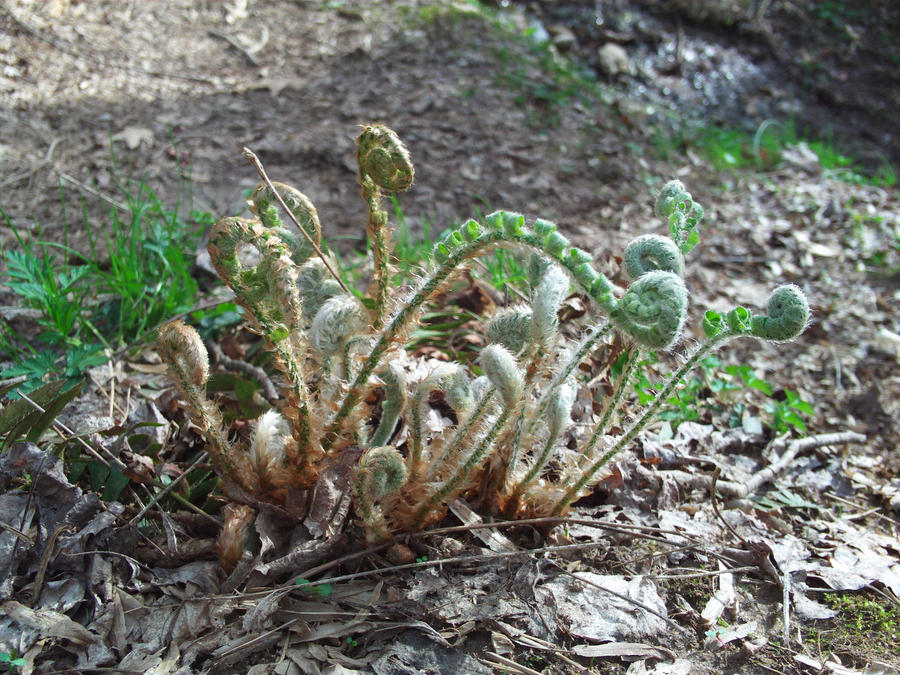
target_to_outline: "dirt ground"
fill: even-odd
[[[409,223],[430,222],[432,232],[501,207],[549,219],[600,261],[613,261],[634,234],[663,229],[650,213],[651,194],[671,176],[681,179],[708,211],[687,279],[697,320],[703,307],[763,306],[771,286],[788,281],[802,286],[814,304],[812,326],[799,340],[785,345],[732,345],[721,360],[753,366],[780,391],[796,391],[816,409],[806,422],[811,434],[852,431],[867,435],[865,444],[825,446],[807,454],[778,484],[823,509],[728,510],[730,524],[746,538],[774,542],[774,558],[786,574],[802,570],[807,587],[900,593],[897,538],[900,485],[896,419],[900,419],[900,286],[896,270],[900,223],[898,190],[844,182],[799,151],[765,172],[719,172],[698,149],[660,149],[660,136],[694,119],[753,131],[767,119],[793,119],[800,129],[830,129],[871,171],[900,160],[899,6],[889,0],[860,3],[663,1],[510,3],[500,28],[466,3],[283,0],[272,2],[11,0],[0,8],[0,160],[0,204],[17,229],[84,246],[80,207],[61,209],[85,200],[88,215],[101,223],[120,176],[142,177],[166,201],[176,197],[188,171],[195,207],[220,215],[238,214],[258,177],[240,153],[246,145],[259,155],[272,178],[296,185],[316,203],[328,241],[347,251],[363,242],[366,213],[356,180],[355,136],[361,124],[378,120],[394,128],[412,151],[417,182],[401,201]],[[493,672],[817,672],[830,657],[808,641],[818,608],[805,604],[794,618],[799,634],[781,642],[781,589],[764,574],[744,578],[724,614],[731,628],[754,624],[753,638],[720,636],[722,649],[710,648],[700,612],[721,587],[716,581],[659,583],[658,592],[633,591],[679,625],[643,625],[601,636],[584,626],[600,619],[567,611],[565,593],[591,604],[557,569],[609,577],[715,563],[704,551],[659,557],[656,543],[573,523],[550,537],[552,545],[580,545],[590,553],[490,558],[475,568],[424,568],[377,583],[374,577],[353,581],[319,604],[296,600],[251,611],[259,596],[222,595],[207,548],[183,567],[155,571],[156,602],[193,601],[191,612],[166,616],[169,641],[156,643],[125,621],[132,597],[147,597],[149,582],[94,570],[93,603],[120,607],[124,629],[106,625],[98,644],[61,636],[33,665],[35,673],[68,666],[121,668],[132,650],[132,672],[416,673]],[[707,490],[650,474],[654,443],[702,459],[716,453],[738,480],[758,466],[760,442],[731,452],[710,435],[723,421],[710,413],[669,442],[650,433],[622,465],[632,471],[622,487],[578,508],[579,517],[636,528],[650,526],[739,547],[712,515]],[[418,545],[417,556],[432,559],[498,550],[471,537],[434,537]],[[848,672],[897,672],[900,654],[848,648],[841,654]],[[597,75],[591,88],[528,41],[544,30],[559,53]],[[619,45],[629,60],[616,72],[597,54],[603,44]],[[600,642],[646,644],[611,656],[584,648]],[[837,554],[855,557],[860,585],[841,585],[838,577],[855,565]],[[90,626],[84,605],[60,603],[56,608]],[[0,247],[16,245],[11,230],[1,228]],[[521,552],[532,532],[510,534]],[[867,541],[866,548],[847,549],[849,539]],[[888,252],[873,272],[873,255]],[[763,403],[744,393],[751,410]],[[291,609],[303,621],[287,626]]]

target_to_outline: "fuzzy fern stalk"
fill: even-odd
[[[630,404],[631,382],[644,352],[671,348],[679,342],[688,312],[688,291],[682,278],[686,256],[698,241],[703,210],[677,180],[664,185],[654,207],[670,235],[648,234],[636,238],[624,251],[623,268],[629,284],[621,290],[594,267],[593,255],[574,246],[550,220],[538,219],[529,224],[521,213],[499,211],[448,230],[434,247],[432,265],[411,291],[391,294],[391,224],[381,202],[384,194],[409,189],[415,175],[408,151],[391,129],[375,123],[364,127],[357,140],[360,185],[368,210],[367,230],[375,274],[366,295],[350,290],[334,272],[338,261],[322,249],[320,220],[310,200],[290,185],[270,182],[254,154],[246,151],[265,180],[250,196],[252,219],[223,218],[211,229],[209,247],[212,263],[274,355],[280,374],[280,402],[252,423],[250,439],[230,441],[220,413],[204,394],[210,366],[197,332],[178,321],[161,329],[157,347],[196,424],[206,435],[210,455],[223,479],[242,488],[248,504],[273,503],[302,518],[306,500],[331,464],[359,456],[347,485],[337,486],[352,494],[356,516],[370,543],[382,541],[396,533],[420,529],[443,519],[451,502],[462,495],[491,515],[522,517],[562,514],[591,489],[612,457],[624,450],[653,418],[693,366],[713,350],[740,336],[783,342],[797,336],[806,326],[810,310],[801,289],[790,284],[774,290],[764,315],[739,307],[725,314],[706,312],[703,319],[704,340],[660,386],[655,400],[635,412]],[[525,256],[529,300],[483,318],[488,344],[479,355],[480,377],[460,364],[440,363],[422,376],[422,364],[410,369],[403,351],[428,304],[476,258],[503,247]],[[573,449],[572,409],[579,392],[586,395],[581,366],[594,350],[613,339],[627,346],[627,364],[598,418],[579,419],[586,439]],[[227,513],[220,548],[223,565],[230,568],[243,552],[252,512],[236,506]],[[559,329],[558,311],[573,289],[592,303],[580,336],[570,337]],[[615,416],[626,431],[612,437]]]
[[[382,190],[390,192],[406,191],[411,187],[414,177],[414,168],[407,149],[394,132],[385,126],[376,124],[365,126],[357,141],[358,149],[359,179],[369,213],[367,233],[373,255],[374,281],[374,304],[372,326],[376,330],[382,327],[387,309],[389,295],[390,279],[393,269],[390,263],[391,246],[388,225],[388,215],[381,205]]]
[[[221,414],[217,407],[206,398],[206,387],[209,375],[209,363],[208,354],[202,340],[196,330],[177,319],[161,327],[157,343],[157,349],[162,359],[168,366],[168,373],[185,402],[194,422],[206,436],[207,442],[206,448],[214,465],[218,467],[227,479],[252,492],[257,491],[259,486],[249,457],[235,448],[228,438]]]
[[[400,453],[392,446],[373,447],[360,458],[353,487],[356,507],[367,532],[367,539],[372,543],[384,540],[390,535],[390,529],[385,514],[385,504],[378,503],[385,498],[396,494],[408,480],[408,472],[406,462]]]
[[[564,513],[601,468],[607,464],[616,454],[628,446],[668,399],[687,374],[706,356],[729,341],[739,337],[753,337],[763,340],[777,342],[791,340],[804,332],[809,320],[809,306],[805,295],[799,287],[789,284],[776,288],[770,296],[767,305],[767,314],[755,316],[744,307],[734,308],[723,317],[716,312],[708,311],[704,314],[703,327],[705,339],[688,357],[685,361],[668,379],[666,383],[634,424],[613,444],[611,448],[586,469],[566,491],[553,508],[552,515]]]

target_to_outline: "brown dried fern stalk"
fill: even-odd
[[[793,284],[774,290],[764,316],[739,307],[723,315],[707,311],[703,321],[704,338],[661,386],[657,396],[618,437],[608,435],[643,351],[669,348],[678,342],[686,316],[689,295],[682,279],[683,257],[697,242],[702,210],[677,180],[668,183],[657,197],[656,211],[668,224],[671,236],[642,235],[626,248],[623,265],[632,283],[618,298],[611,281],[592,267],[592,255],[571,245],[552,222],[540,219],[527,227],[521,214],[499,211],[446,232],[434,249],[430,272],[410,291],[394,292],[389,221],[381,206],[382,193],[409,189],[414,173],[408,152],[394,132],[382,125],[368,125],[358,138],[360,183],[370,213],[367,229],[374,261],[373,280],[364,299],[331,275],[338,261],[321,252],[321,228],[316,210],[304,195],[288,185],[266,181],[253,192],[250,203],[255,219],[223,218],[213,228],[208,242],[213,264],[275,356],[283,381],[280,404],[257,419],[250,442],[230,441],[218,409],[204,396],[209,361],[195,330],[177,321],[162,328],[157,346],[194,419],[206,435],[210,455],[231,496],[254,505],[270,504],[304,516],[309,496],[319,480],[342,480],[336,487],[352,495],[358,518],[370,542],[383,541],[398,532],[419,530],[442,519],[450,502],[465,494],[486,509],[512,518],[563,514],[603,476],[604,467],[615,454],[626,448],[697,362],[730,339],[747,336],[776,341],[790,340],[804,330],[810,312],[803,292]],[[410,378],[399,357],[426,304],[475,259],[501,246],[527,256],[530,302],[503,309],[486,321],[487,345],[478,358],[483,375],[476,377],[465,366],[449,363],[434,366],[425,377]],[[572,406],[579,388],[578,366],[597,346],[616,334],[628,345],[628,363],[598,419],[590,419],[586,440],[574,451],[569,448]],[[557,312],[573,286],[592,301],[592,313],[583,334],[573,342],[558,332]],[[231,510],[222,560],[233,566],[248,511]],[[431,402],[440,399],[454,421],[443,425]],[[377,411],[364,402],[376,386],[384,393]],[[279,216],[281,203],[302,232],[284,226]],[[257,264],[241,263],[241,249],[257,249]]]

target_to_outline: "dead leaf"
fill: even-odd
[[[153,461],[148,457],[123,450],[121,458],[125,464],[124,475],[135,482],[143,484],[152,484],[155,479],[155,475]]]
[[[113,141],[124,141],[127,147],[131,150],[137,149],[145,141],[148,146],[152,146],[153,138],[153,131],[145,127],[129,126],[111,137]]]
[[[66,639],[78,645],[84,645],[98,643],[100,639],[99,637],[65,615],[48,609],[33,610],[15,601],[11,600],[0,605],[2,612],[24,627],[32,628],[38,630],[42,636]]]
[[[643,643],[623,642],[615,642],[599,645],[575,645],[570,650],[577,655],[586,658],[628,657],[651,658],[661,660],[675,660],[676,654],[666,648]]]

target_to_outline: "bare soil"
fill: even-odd
[[[900,462],[896,453],[900,398],[900,286],[896,272],[900,220],[897,190],[847,183],[800,155],[764,172],[717,172],[695,148],[660,156],[657,131],[680,128],[678,116],[752,130],[768,118],[793,119],[804,132],[830,129],[870,170],[900,160],[899,5],[889,0],[843,3],[773,1],[755,21],[742,3],[677,1],[512,3],[504,30],[461,3],[282,0],[275,2],[8,1],[0,10],[0,159],[0,205],[18,230],[84,247],[81,200],[89,217],[102,223],[120,176],[141,178],[171,203],[190,174],[194,207],[220,215],[238,214],[259,178],[240,153],[246,145],[259,155],[272,178],[297,185],[317,204],[327,239],[345,252],[362,244],[366,215],[356,180],[355,137],[361,124],[377,120],[394,128],[412,150],[417,182],[400,200],[410,223],[430,222],[433,234],[466,218],[504,207],[557,221],[568,236],[614,270],[623,245],[636,234],[664,229],[650,214],[652,191],[677,176],[708,209],[700,244],[688,264],[695,325],[703,307],[764,306],[770,288],[785,281],[802,285],[815,305],[812,326],[799,340],[782,346],[734,344],[721,359],[754,367],[781,393],[798,392],[817,411],[806,419],[810,434],[850,431],[866,434],[865,444],[824,446],[804,454],[776,485],[814,505],[727,508],[728,531],[714,515],[707,490],[656,471],[661,446],[685,461],[671,465],[708,474],[716,463],[735,481],[761,466],[766,439],[728,444],[710,434],[728,424],[710,412],[669,442],[649,434],[622,463],[624,484],[597,495],[573,513],[598,523],[668,529],[656,542],[575,522],[543,539],[526,527],[509,535],[523,556],[507,558],[471,535],[445,535],[407,542],[419,560],[483,554],[472,566],[433,567],[352,581],[322,599],[223,593],[210,533],[185,515],[156,558],[132,567],[98,555],[89,570],[66,560],[50,568],[55,610],[88,627],[95,644],[74,629],[30,650],[29,672],[102,666],[140,672],[416,673],[508,672],[812,672],[832,656],[802,637],[829,627],[804,600],[822,589],[872,588],[889,596],[898,592]],[[756,572],[739,576],[730,601],[717,576],[658,583],[661,607],[680,627],[644,625],[614,639],[663,651],[590,657],[592,615],[567,608],[567,572],[634,577],[701,566],[717,572],[711,547],[744,549],[736,534],[772,546],[777,568],[800,583],[789,643],[782,641],[782,588],[760,558],[747,555]],[[38,545],[8,572],[2,631],[44,625],[9,602],[24,601],[45,550]],[[109,518],[110,531],[71,536],[67,546],[134,553],[137,543]],[[720,590],[727,603],[719,626],[754,626],[749,637],[710,636],[700,613]],[[599,77],[590,84],[526,38],[538,26],[558,42],[558,53]],[[596,50],[609,41],[625,48],[634,70],[618,74],[603,73]],[[897,669],[900,654],[839,652],[850,668]],[[103,418],[106,401],[94,391],[69,415]],[[387,566],[389,561],[375,554],[334,574]],[[529,553],[545,545],[583,545],[580,553]],[[761,397],[739,394],[749,413],[765,416]],[[671,532],[681,532],[709,545],[688,547]],[[1,513],[25,512],[22,503],[9,501]],[[0,241],[5,250],[16,242],[5,226]],[[145,380],[128,371],[136,393]],[[357,547],[351,538],[331,558]],[[46,543],[47,522],[34,526]]]

